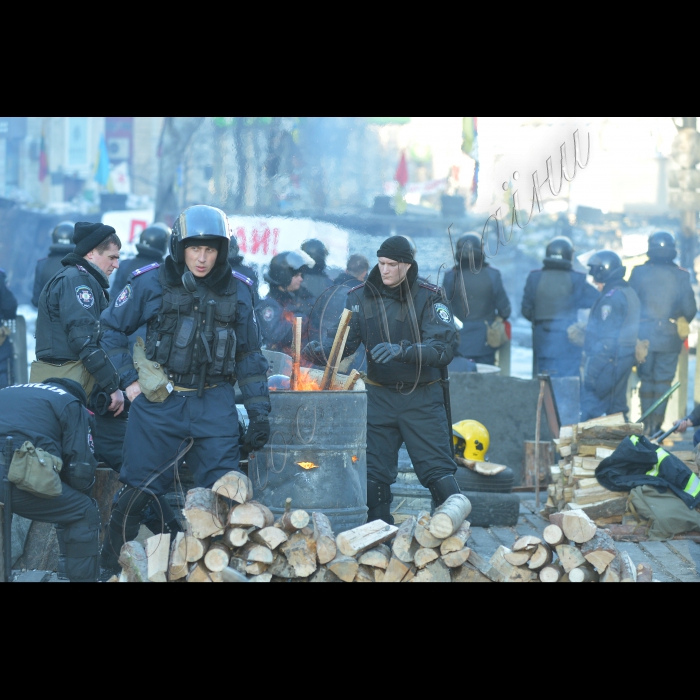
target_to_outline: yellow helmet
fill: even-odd
[[[453,440],[456,447],[457,456],[462,458],[467,461],[476,462],[484,462],[490,445],[490,438],[488,430],[481,423],[471,420],[463,421],[453,426]]]

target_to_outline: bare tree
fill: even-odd
[[[178,167],[183,163],[185,151],[194,134],[204,121],[206,117],[166,117],[164,123],[159,146],[159,166],[158,185],[156,197],[155,220],[160,221],[167,219],[172,220],[177,216],[179,207],[177,194],[175,189]]]

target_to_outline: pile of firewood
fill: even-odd
[[[462,495],[453,496],[431,516],[426,511],[418,519],[411,517],[399,528],[378,520],[335,536],[326,515],[292,509],[289,498],[284,514],[277,520],[266,506],[252,500],[252,484],[244,474],[230,472],[210,489],[198,488],[188,492],[183,512],[188,526],[186,533],[178,533],[171,543],[169,535],[157,535],[146,540],[145,547],[137,542],[126,542],[120,552],[121,576],[112,578],[112,582],[224,582],[233,581],[270,582],[470,582],[481,574],[466,564],[471,552],[466,545],[470,535],[470,524],[465,521],[472,509],[468,499]]]
[[[561,460],[558,465],[551,467],[551,484],[548,490],[549,497],[545,514],[582,510],[601,527],[622,523],[627,509],[628,494],[611,492],[600,485],[594,473],[602,461],[612,455],[626,437],[643,434],[644,428],[642,424],[627,424],[622,413],[611,416],[592,420],[582,424],[562,428],[559,439],[555,441]]]
[[[502,546],[488,563],[473,553],[469,562],[476,566],[482,574],[492,581],[514,583],[536,582],[551,583],[627,583],[638,582],[651,583],[653,578],[652,568],[646,563],[636,568],[627,553],[618,551],[609,533],[600,528],[581,510],[552,515],[550,519],[552,524],[545,529],[542,540],[535,537],[525,537],[516,542],[512,550]]]

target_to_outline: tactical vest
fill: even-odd
[[[627,314],[620,330],[619,341],[619,347],[635,348],[639,335],[641,305],[638,297],[635,291],[630,287],[622,287],[617,289],[624,294],[627,300]]]
[[[543,270],[536,290],[535,309],[535,321],[569,320],[574,323],[577,319],[577,311],[575,307],[573,277],[571,271],[559,270]]]
[[[169,286],[165,280],[165,266],[160,268],[160,280],[163,290],[161,312],[149,322],[146,345],[146,354],[148,359],[158,362],[178,384],[196,386],[203,363],[207,365],[207,383],[212,383],[229,379],[235,374],[237,341],[234,329],[237,317],[237,280],[232,276],[225,292],[219,295],[204,285],[199,285],[196,293],[189,293],[183,285]],[[210,335],[205,334],[206,308],[208,301],[215,301],[214,326]]]

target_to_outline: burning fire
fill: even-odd
[[[321,391],[320,384],[311,378],[308,374],[302,372],[298,374],[297,382],[296,391]]]
[[[355,463],[356,463],[360,460],[359,459],[357,456],[353,456],[352,458],[352,462]]]
[[[307,470],[317,469],[320,468],[319,465],[315,465],[314,463],[310,462],[301,462],[296,464],[302,468],[302,469]]]

